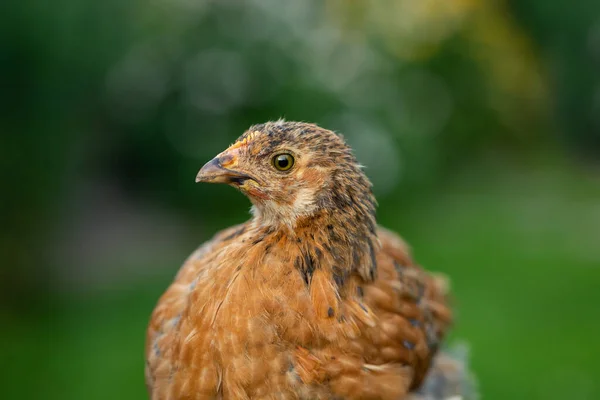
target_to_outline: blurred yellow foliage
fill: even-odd
[[[543,78],[543,72],[530,40],[514,22],[509,14],[501,6],[486,0],[483,7],[473,14],[464,28],[464,35],[471,44],[471,55],[480,66],[480,70],[485,74],[490,88],[491,97],[488,101],[512,128],[518,128],[524,121],[518,117],[524,114],[541,113],[547,109],[548,89]],[[522,109],[529,106],[529,110]]]
[[[409,0],[391,0],[376,2],[348,2],[337,0],[330,0],[330,15],[348,28],[360,30],[363,34],[372,35],[383,42],[389,51],[401,58],[411,60],[426,58],[434,54],[438,46],[445,40],[457,32],[476,7],[480,4],[481,0],[450,0],[446,1],[432,0],[413,1]]]
[[[468,45],[461,47],[462,57],[472,60],[484,78],[488,105],[497,112],[501,122],[521,132],[529,131],[527,122],[532,120],[531,116],[541,116],[548,108],[548,92],[534,48],[526,35],[514,21],[503,3],[489,0],[424,0],[420,1],[406,0],[392,0],[376,2],[350,2],[332,0],[328,3],[330,17],[346,30],[364,38],[380,42],[386,50],[401,62],[421,63],[438,55],[450,39],[457,38]]]

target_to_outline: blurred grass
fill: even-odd
[[[523,166],[519,169],[491,172],[485,168],[468,171],[455,182],[448,183],[448,190],[440,190],[440,196],[415,208],[408,219],[397,224],[413,245],[418,260],[431,269],[441,269],[451,276],[458,309],[457,324],[453,337],[468,341],[472,349],[473,366],[486,399],[593,399],[600,397],[600,388],[595,380],[600,371],[597,358],[600,346],[594,339],[600,335],[600,321],[597,317],[600,294],[597,289],[600,281],[600,248],[596,245],[600,232],[600,176],[585,177],[581,171],[555,169],[557,167]]]
[[[485,399],[595,399],[600,397],[600,385],[595,381],[600,371],[598,365],[600,326],[598,315],[600,271],[600,248],[596,245],[600,232],[600,174],[584,174],[580,169],[547,164],[543,161],[478,163],[478,168],[467,168],[450,176],[435,196],[423,201],[413,201],[399,209],[391,200],[381,199],[380,219],[386,225],[400,232],[412,245],[417,258],[425,267],[450,274],[457,307],[457,325],[451,340],[467,341],[471,349],[472,366]],[[121,399],[146,399],[143,374],[143,342],[148,315],[172,276],[158,276],[151,282],[114,286],[107,292],[67,297],[48,305],[39,315],[20,316],[9,321],[14,329],[2,330],[2,354],[8,354],[8,372],[2,398]],[[20,377],[24,374],[30,377],[29,385],[23,386]],[[172,275],[176,272],[178,261],[174,261]]]

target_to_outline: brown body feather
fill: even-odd
[[[259,158],[260,153],[271,154],[274,146],[291,146],[298,159],[296,168],[303,185],[289,183],[266,191],[265,175],[255,171],[254,183],[235,181],[255,204],[255,217],[247,223],[221,232],[190,256],[156,307],[148,329],[146,353],[146,381],[152,399],[401,399],[422,383],[451,319],[444,285],[414,264],[405,244],[397,235],[375,225],[375,202],[370,190],[370,184],[339,137],[312,125],[300,124],[293,129],[280,122],[294,134],[301,127],[304,141],[298,142],[281,133],[268,135],[278,126],[252,129],[227,151],[235,153],[236,171],[246,155]],[[322,136],[324,140],[311,140],[311,130]],[[324,146],[327,151],[321,153],[315,147]],[[333,163],[331,151],[339,157]],[[345,169],[333,168],[340,163]]]

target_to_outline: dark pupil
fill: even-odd
[[[283,169],[287,168],[289,164],[289,160],[287,156],[279,156],[277,160],[277,164],[279,168]]]

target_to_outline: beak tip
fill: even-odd
[[[238,183],[246,179],[250,179],[250,177],[239,171],[228,169],[223,167],[220,157],[216,157],[203,166],[198,173],[195,179],[196,183],[202,182],[211,183],[224,183],[229,184],[234,183]]]
[[[209,182],[211,176],[217,175],[218,173],[222,172],[222,168],[217,158],[210,161],[203,166],[197,174],[195,178],[195,183],[205,182]]]

